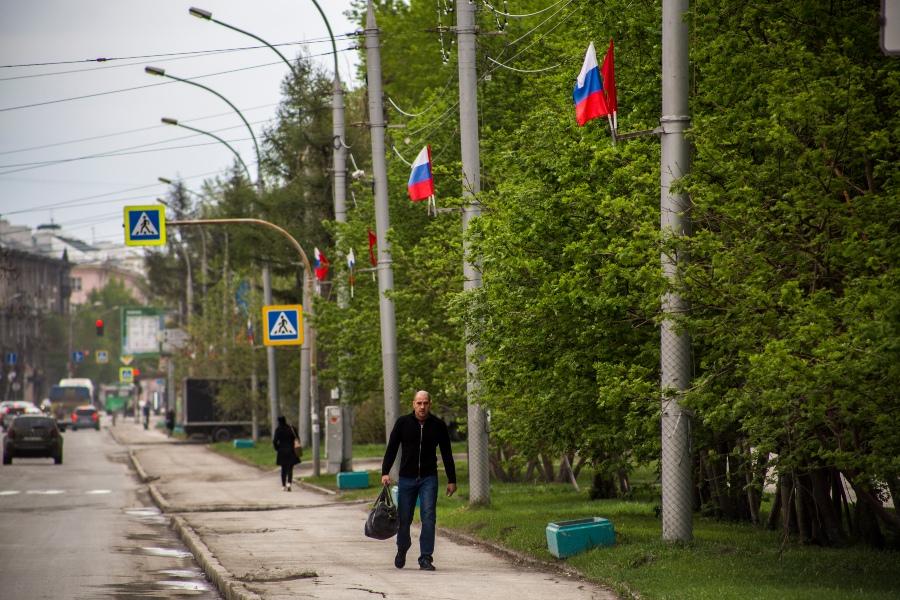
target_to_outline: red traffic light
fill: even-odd
[[[97,319],[95,322],[96,331],[96,335],[99,336],[103,336],[104,334],[104,321],[101,319]]]
[[[141,373],[139,369],[137,368],[133,368],[132,370],[132,374],[135,378],[139,376],[140,376]]]

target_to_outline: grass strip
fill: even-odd
[[[616,546],[599,548],[567,558],[564,562],[591,580],[615,590],[620,597],[653,600],[745,600],[787,598],[794,600],[893,600],[900,597],[900,553],[859,547],[829,548],[791,544],[782,547],[780,534],[745,525],[694,517],[694,540],[687,544],[672,544],[661,541],[661,520],[656,516],[657,500],[589,500],[586,491],[590,484],[587,473],[580,478],[581,492],[566,484],[492,482],[490,507],[469,507],[466,462],[457,462],[460,491],[451,499],[441,494],[438,503],[438,526],[459,531],[551,563],[561,562],[548,552],[545,531],[547,523],[589,517],[605,517],[613,522],[616,532]],[[380,470],[369,471],[370,489],[338,490],[335,474],[303,478],[313,484],[335,490],[343,500],[374,499],[380,486]],[[274,467],[274,453],[269,446],[238,450],[227,444],[213,444],[212,449],[267,468]],[[440,491],[446,481],[442,472]]]

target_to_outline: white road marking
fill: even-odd
[[[93,495],[110,494],[112,490],[105,489],[97,489],[93,490],[90,490],[84,493]]]

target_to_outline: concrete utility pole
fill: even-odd
[[[661,384],[663,392],[661,418],[662,449],[661,466],[663,539],[669,541],[690,541],[692,537],[692,516],[693,500],[691,474],[690,435],[691,415],[681,407],[679,401],[691,380],[691,354],[690,339],[687,333],[677,331],[674,318],[687,312],[687,304],[678,294],[670,292],[662,298],[662,310],[665,316],[661,328]],[[690,123],[688,100],[689,79],[688,62],[688,28],[684,18],[688,11],[689,0],[663,0],[662,45],[662,88],[660,201],[661,213],[661,231],[664,236],[677,237],[690,235],[689,199],[686,194],[671,192],[671,185],[689,171],[689,149],[684,134]],[[663,254],[661,260],[664,274],[671,284],[677,283],[679,266],[684,264],[686,257]]]
[[[478,197],[480,190],[480,165],[477,90],[475,4],[468,0],[457,0],[457,19],[461,144],[463,197],[465,202],[462,224],[464,237],[470,222],[482,214]],[[468,451],[470,504],[490,504],[489,446],[486,411],[478,404],[472,401],[478,390],[478,374],[474,359],[477,350],[473,344],[466,344],[466,359],[468,410]],[[470,244],[464,239],[464,291],[481,288],[482,282],[480,270],[471,254]]]
[[[395,315],[393,300],[387,296],[393,289],[392,259],[387,233],[390,227],[385,152],[385,132],[386,124],[384,119],[379,34],[375,18],[373,3],[368,0],[365,36],[366,42],[369,122],[372,147],[373,173],[375,184],[375,210],[378,259],[376,268],[379,288],[379,302],[384,391],[385,437],[386,442],[400,412],[398,382],[397,351]]]
[[[273,436],[277,425],[277,417],[279,416],[278,397],[275,356],[275,348],[272,346],[266,346],[268,374],[268,394],[270,405],[270,432]],[[264,304],[268,306],[273,304],[272,296],[271,277],[269,265],[265,263],[262,268],[263,289],[264,297]],[[264,321],[260,327],[266,327],[267,325]]]
[[[344,139],[345,133],[345,117],[343,93],[339,73],[336,43],[329,21],[317,0],[312,0],[324,21],[332,44],[334,65],[332,108],[333,126],[333,167],[334,183],[333,191],[335,222],[346,223],[346,162],[347,146]],[[342,415],[342,450],[341,471],[352,471],[353,413],[352,406],[346,402],[342,389],[343,385],[339,385],[340,400]],[[337,295],[339,308],[346,308],[348,303],[347,284],[342,280],[337,282]],[[339,236],[335,241],[340,253],[344,251]]]

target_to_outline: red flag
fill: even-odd
[[[607,53],[602,63],[601,72],[607,107],[610,113],[615,115],[617,111],[617,104],[614,68],[614,46],[613,41],[611,38]]]
[[[329,269],[329,262],[326,256],[316,246],[314,249],[314,270],[316,278],[320,281],[324,281],[327,277]]]
[[[376,235],[370,230],[368,230],[369,257],[371,265],[374,267],[377,266],[377,262],[374,248],[375,248],[377,241]]]

